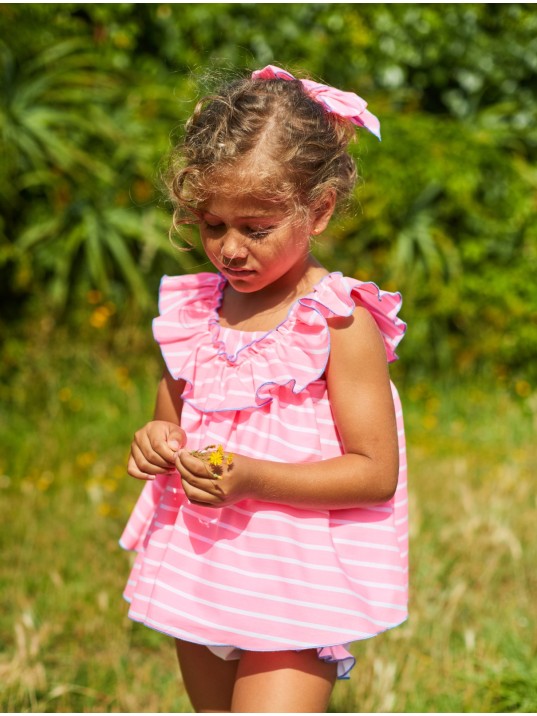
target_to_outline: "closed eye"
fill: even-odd
[[[241,230],[244,235],[253,240],[262,240],[272,232],[277,227],[274,225],[269,226],[258,227],[248,226],[244,226]],[[208,220],[208,219],[204,217],[200,217],[200,223],[208,233],[218,234],[226,231],[226,223],[213,219]]]
[[[206,220],[202,220],[202,222],[207,230],[216,232],[224,229],[224,225],[222,222],[214,223],[210,223]]]
[[[268,226],[270,227],[265,227],[261,229],[259,228],[252,228],[248,227],[246,230],[247,235],[252,239],[257,240],[263,239],[267,236],[274,230],[275,226]]]

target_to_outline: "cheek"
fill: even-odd
[[[310,243],[309,240],[309,235],[303,232],[295,232],[291,237],[287,237],[280,239],[275,247],[275,253],[279,255],[285,254],[286,255],[294,255],[310,251],[309,250]]]
[[[214,256],[218,256],[220,252],[220,248],[218,240],[213,238],[209,238],[201,234],[201,241],[203,249],[208,257]]]

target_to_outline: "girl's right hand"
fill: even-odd
[[[167,421],[156,420],[148,423],[135,433],[127,468],[128,474],[138,479],[151,480],[158,474],[165,473],[175,469],[174,463],[177,452],[186,444],[186,434],[177,424]]]

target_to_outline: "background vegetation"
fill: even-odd
[[[536,711],[537,699],[534,508],[535,432],[537,425],[537,201],[537,12],[532,5],[142,4],[0,5],[0,449],[0,503],[2,566],[0,570],[0,707],[7,711],[169,711],[190,709],[176,674],[171,646],[160,635],[128,623],[119,595],[128,569],[116,541],[140,488],[123,471],[131,433],[150,416],[160,363],[149,333],[160,275],[194,270],[204,260],[198,252],[179,253],[168,240],[169,211],[158,182],[160,163],[203,87],[235,67],[257,68],[272,61],[363,95],[382,122],[383,142],[363,134],[356,149],[363,178],[353,213],[340,217],[316,251],[328,267],[402,291],[409,328],[394,373],[406,404],[412,480],[412,619],[404,627],[356,648],[359,664],[351,685],[337,686],[333,711]]]
[[[283,9],[271,4],[127,4],[4,5],[1,10],[0,62],[1,72],[0,147],[4,158],[0,170],[0,280],[2,304],[18,318],[34,306],[69,310],[85,290],[98,289],[120,315],[133,304],[154,313],[156,283],[163,272],[190,270],[201,257],[175,251],[167,239],[168,215],[157,186],[159,164],[199,93],[194,81],[209,68],[216,75],[231,67],[258,67],[276,61],[364,95],[382,120],[383,143],[362,135],[358,149],[364,180],[357,194],[359,209],[339,222],[317,250],[328,266],[402,290],[413,325],[405,349],[407,369],[490,375],[515,387],[517,380],[535,380],[537,345],[537,205],[537,13],[532,5],[402,5],[292,4]]]

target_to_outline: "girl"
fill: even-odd
[[[128,469],[131,476],[148,481],[122,536],[122,546],[139,552],[126,591],[132,618],[174,637],[185,686],[196,711],[241,712],[324,712],[336,677],[345,678],[355,662],[348,645],[398,625],[406,619],[407,581],[406,467],[400,402],[386,370],[406,327],[397,317],[401,295],[383,292],[374,285],[327,271],[310,253],[310,241],[326,229],[337,202],[347,197],[353,186],[356,168],[346,149],[357,125],[379,134],[378,122],[358,96],[293,76],[270,65],[202,100],[190,119],[171,182],[175,224],[198,223],[203,249],[218,272],[163,278],[154,332],[167,365],[157,393],[155,418],[135,434]]]

